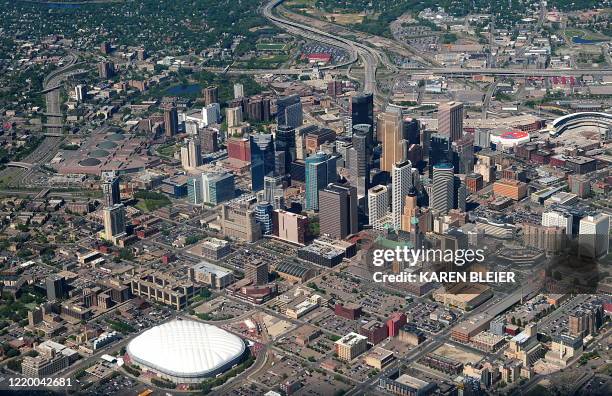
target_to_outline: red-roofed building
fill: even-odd
[[[306,55],[306,59],[308,59],[309,63],[326,64],[330,63],[332,58],[332,54],[322,53],[311,53],[313,54],[308,54]]]

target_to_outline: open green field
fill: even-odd
[[[286,50],[287,48],[287,44],[281,43],[257,43],[256,46],[257,50],[266,51],[279,51]]]
[[[586,40],[604,40],[609,39],[605,35],[587,30],[583,29],[575,28],[569,28],[565,30],[566,39],[570,40],[574,35]]]

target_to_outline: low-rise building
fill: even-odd
[[[367,337],[354,332],[351,332],[335,342],[335,349],[337,354],[339,358],[346,361],[350,361],[361,354],[367,350]]]

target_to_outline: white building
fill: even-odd
[[[80,84],[75,86],[75,98],[78,102],[82,102],[84,100],[86,92],[85,91],[85,87],[82,85]]]
[[[383,219],[389,212],[389,192],[387,187],[379,185],[373,187],[368,190],[368,198],[369,224],[376,230],[383,230]]]
[[[187,146],[181,147],[181,162],[184,169],[194,169],[203,164],[202,163],[201,146],[193,139],[189,139]]]
[[[600,257],[609,253],[609,247],[610,217],[606,214],[598,214],[594,216],[588,216],[580,220],[579,229],[580,255],[590,257]]]
[[[401,227],[401,217],[403,212],[404,198],[409,192],[412,185],[412,165],[410,161],[406,161],[393,164],[392,171],[392,210],[393,226],[398,231]]]
[[[244,88],[243,84],[237,83],[235,83],[233,87],[234,91],[234,98],[236,99],[244,97]]]
[[[542,213],[542,226],[553,226],[564,227],[568,236],[572,234],[572,226],[573,216],[568,213],[563,213],[555,211],[550,211]]]

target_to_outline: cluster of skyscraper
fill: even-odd
[[[425,132],[417,120],[403,115],[399,109],[391,108],[374,118],[373,95],[365,93],[352,97],[350,104],[350,137],[330,139],[335,145],[333,149],[320,150],[321,142],[328,141],[319,130],[313,144],[317,152],[305,141],[319,129],[313,125],[303,125],[302,110],[299,96],[295,95],[277,99],[277,134],[253,134],[249,136],[252,190],[256,192],[264,190],[266,178],[273,178],[275,186],[287,186],[293,178],[298,179],[296,164],[302,164],[305,195],[303,210],[319,211],[321,233],[342,238],[357,230],[359,225],[370,224],[373,228],[409,231],[416,229],[417,202],[428,204],[432,212],[443,214],[454,208],[465,210],[467,190],[465,185],[455,174],[460,169],[467,169],[471,166],[461,161],[464,155],[457,155],[453,149],[463,137],[463,104],[454,102],[441,104],[438,117],[439,131],[434,137]],[[260,195],[258,211],[263,219],[268,211],[279,207],[272,192]],[[428,158],[430,182],[422,183],[420,173],[423,169],[424,157]],[[338,168],[346,168],[345,178],[339,178]]]

